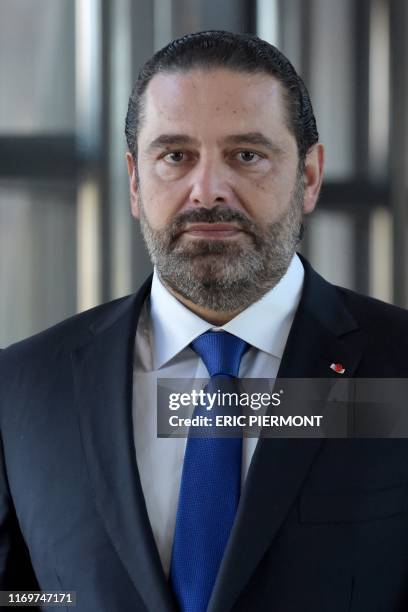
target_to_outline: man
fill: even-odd
[[[224,373],[232,378],[335,378],[341,376],[362,378],[405,377],[407,370],[406,312],[326,283],[295,251],[302,232],[303,215],[313,211],[321,186],[324,158],[308,93],[288,60],[275,48],[255,37],[212,31],[185,36],[158,52],[143,68],[130,100],[126,126],[132,214],[139,219],[155,272],[135,295],[98,307],[5,350],[0,357],[2,451],[0,569],[1,589],[77,591],[77,609],[85,612],[254,611],[292,612],[399,611],[408,609],[408,447],[404,440],[273,439],[262,437],[219,441],[156,437],[156,378],[203,378]]]

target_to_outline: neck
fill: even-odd
[[[179,301],[198,316],[213,325],[218,327],[224,325],[240,313],[244,308],[240,308],[232,311],[217,311],[205,308],[198,305],[181,295],[166,283],[162,280],[169,292]]]

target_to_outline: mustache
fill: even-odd
[[[172,240],[175,240],[185,229],[188,224],[193,223],[225,223],[232,222],[243,231],[254,236],[258,236],[257,225],[249,219],[244,214],[230,208],[220,206],[216,206],[210,209],[204,208],[199,208],[181,213],[174,218],[170,225],[169,232]]]

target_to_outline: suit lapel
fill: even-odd
[[[260,437],[251,463],[232,532],[220,569],[207,612],[228,612],[256,569],[273,540],[300,491],[302,485],[323,442],[322,438],[306,439],[289,439]],[[287,342],[277,378],[321,378],[334,379],[339,376],[329,368],[331,363],[343,363],[348,377],[353,376],[362,352],[360,333],[355,322],[340,300],[335,288],[325,281],[303,260],[305,271],[305,282],[301,301]]]
[[[147,513],[136,461],[133,435],[132,412],[132,393],[133,349],[137,322],[144,300],[150,289],[150,278],[137,295],[121,302],[110,317],[94,327],[88,341],[72,353],[81,436],[97,507],[106,529],[123,564],[144,601],[147,609],[168,612],[173,609],[170,594],[155,543]]]

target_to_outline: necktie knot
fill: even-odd
[[[242,356],[249,345],[241,339],[227,332],[223,331],[217,332],[213,331],[209,331],[202,334],[191,343],[193,350],[200,356],[206,367],[211,377],[218,375],[227,375],[237,377]]]

